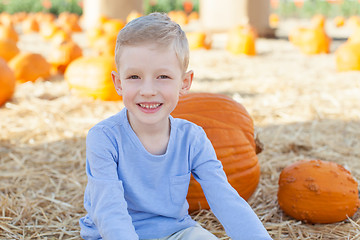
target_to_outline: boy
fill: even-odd
[[[89,178],[84,198],[84,205],[88,214],[80,220],[81,236],[85,239],[133,240],[138,239],[166,239],[213,240],[217,238],[194,221],[189,216],[186,198],[191,172],[201,185],[212,210],[224,227],[227,233],[233,240],[244,239],[254,240],[259,239],[271,239],[260,221],[250,207],[228,183],[220,161],[216,159],[215,151],[202,128],[184,120],[172,118],[170,114],[176,106],[180,95],[185,94],[189,91],[193,77],[193,71],[187,71],[189,56],[188,45],[185,34],[178,25],[170,20],[165,14],[155,13],[130,21],[119,33],[116,45],[115,56],[118,73],[112,71],[112,77],[117,93],[122,96],[125,107],[117,114],[95,125],[89,132],[87,138],[87,160],[86,171]]]

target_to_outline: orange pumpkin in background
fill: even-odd
[[[67,12],[63,12],[61,13],[60,13],[58,18],[57,21],[60,27],[65,31],[69,33],[76,32],[81,32],[82,30],[81,26],[79,24],[79,19],[80,19],[79,15],[72,13]]]
[[[248,25],[240,25],[230,30],[228,34],[228,40],[226,44],[226,50],[234,54],[256,55],[256,45],[255,47],[257,35],[256,30],[252,27]]]
[[[19,37],[17,33],[12,25],[0,25],[0,39],[10,39],[18,43]]]
[[[213,145],[218,158],[222,163],[229,182],[246,201],[254,192],[258,184],[260,176],[260,168],[256,152],[256,145],[254,139],[254,127],[252,119],[244,107],[239,103],[224,95],[209,93],[191,93],[181,97],[177,106],[171,115],[174,117],[188,120],[202,127]],[[203,209],[208,209],[209,207],[202,191],[200,184],[193,178],[191,178],[187,199],[189,203],[189,210],[192,211],[198,210],[200,206]]]
[[[29,16],[29,17],[25,19],[22,23],[22,29],[25,34],[29,33],[38,32],[40,28],[38,22],[35,17],[36,16]]]
[[[110,56],[84,57],[85,56],[78,58],[69,64],[65,71],[64,77],[68,85],[71,92],[75,95],[82,97],[89,97],[95,99],[110,101],[114,101],[123,99],[117,94],[111,76],[111,72],[116,70],[115,62],[114,57]]]
[[[337,163],[319,160],[301,160],[283,169],[279,178],[278,201],[280,208],[288,215],[298,220],[313,223],[333,223],[344,220],[353,215],[357,210],[359,206],[358,184],[352,176],[349,171]]]
[[[81,57],[82,55],[82,49],[79,45],[72,41],[66,41],[56,45],[55,45],[50,53],[48,60],[49,62],[52,66],[55,71],[60,73],[64,73],[68,65],[77,58]]]
[[[137,11],[134,10],[132,11],[127,15],[126,19],[126,23],[127,23],[137,18],[142,16],[142,14]]]
[[[350,42],[348,41],[340,46],[336,51],[335,53],[336,67],[338,71],[356,71],[354,70],[360,71],[360,42]]]
[[[355,15],[350,17],[349,17],[347,21],[347,24],[350,28],[351,29],[353,30],[359,27],[360,27],[360,16]]]
[[[187,25],[189,21],[187,14],[183,11],[178,11],[175,10],[168,12],[168,16],[172,19],[171,20],[177,23],[182,26]]]
[[[15,76],[13,71],[10,68],[6,62],[0,56],[0,106],[1,106],[13,96],[15,90],[16,82]]]
[[[347,42],[352,42],[352,43],[356,42],[360,42],[360,26],[359,26],[355,28],[354,29],[348,39]]]
[[[324,29],[320,28],[309,28],[302,32],[300,43],[299,47],[301,52],[310,55],[314,54],[329,53],[330,51],[331,38],[329,38]]]
[[[96,54],[102,56],[102,55],[115,56],[115,50],[117,35],[103,35],[99,37],[93,42],[92,47],[95,51]]]
[[[10,39],[0,39],[0,57],[4,59],[7,63],[10,60],[20,52],[19,48],[17,46],[16,42]]]
[[[345,23],[345,18],[342,16],[336,16],[333,20],[334,25],[339,28],[339,27],[343,27]]]
[[[114,35],[117,36],[118,32],[125,26],[125,22],[119,19],[110,19],[106,21],[105,21],[102,26],[102,31],[103,29],[104,34],[110,35]]]
[[[187,32],[186,35],[188,40],[189,48],[190,50],[205,49],[210,49],[212,43],[209,36],[204,32]]]
[[[39,78],[46,79],[50,77],[50,73],[51,67],[50,63],[40,54],[27,52],[21,52],[10,60],[9,63],[10,68],[14,71],[16,79],[18,82],[22,83],[30,81],[33,82]]]
[[[52,35],[50,39],[52,43],[56,44],[60,44],[65,41],[71,41],[72,39],[71,33],[66,31],[62,29],[57,29]]]
[[[50,40],[58,30],[62,29],[53,22],[46,22],[48,21],[40,23],[40,27],[39,32],[41,36],[42,36],[44,40]]]
[[[331,38],[327,34],[324,27],[325,25],[325,17],[322,15],[316,15],[311,19],[311,23],[309,27],[305,27],[303,26],[294,28],[290,31],[288,35],[290,43],[291,41],[295,46],[299,47],[300,51],[306,54],[311,55],[316,54],[329,53],[330,51]]]
[[[269,24],[271,28],[277,28],[279,24],[280,19],[279,15],[275,13],[271,13],[269,16]]]
[[[321,14],[318,14],[314,15],[311,19],[311,24],[310,22],[311,28],[323,28],[325,27],[326,19],[324,15]]]

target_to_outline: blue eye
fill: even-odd
[[[171,78],[169,76],[165,75],[160,75],[159,78],[162,79],[166,79]]]
[[[139,76],[135,75],[132,75],[127,78],[129,79],[139,79]]]

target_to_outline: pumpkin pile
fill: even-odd
[[[206,93],[191,93],[181,97],[179,102],[172,114],[173,117],[185,119],[195,123],[203,128],[214,147],[218,158],[222,163],[229,182],[238,192],[246,201],[254,192],[258,184],[260,176],[260,168],[256,152],[256,145],[254,139],[254,127],[252,119],[244,107],[239,103],[226,96],[220,94]],[[202,191],[200,184],[193,178],[191,178],[187,199],[189,203],[189,211],[194,211],[200,208],[208,209],[209,207]]]
[[[289,41],[299,48],[302,53],[309,55],[327,53],[329,53],[330,49],[331,40],[326,33],[325,28],[324,30],[325,24],[325,17],[321,15],[316,15],[312,18],[310,27],[298,27],[294,29],[289,32]]]
[[[298,220],[313,223],[332,223],[341,221],[354,215],[359,206],[358,184],[352,176],[349,171],[337,163],[319,160],[301,160],[283,169],[279,178],[278,201],[280,208],[288,215]]]

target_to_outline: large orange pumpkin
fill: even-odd
[[[296,219],[311,223],[332,223],[344,220],[348,217],[351,217],[357,210],[359,206],[358,185],[348,170],[337,163],[319,160],[301,160],[283,169],[279,178],[278,201],[280,208],[288,215]]]
[[[257,156],[255,151],[256,147],[254,139],[254,128],[252,119],[244,107],[240,104],[228,97],[220,94],[206,93],[191,93],[181,97],[176,109],[173,111],[172,116],[185,119],[195,123],[203,128],[214,147],[218,158],[222,163],[229,182],[246,201],[254,192],[258,184],[260,176],[260,168]],[[192,178],[190,182],[189,191],[187,197],[189,204],[189,211],[199,210],[199,206],[204,209],[209,208],[199,183]]]
[[[90,56],[85,57],[81,57],[76,59],[69,64],[65,71],[65,78],[71,91],[76,95],[83,97],[88,97],[96,99],[112,101],[119,100],[123,99],[117,94],[111,76],[111,72],[116,70],[115,62],[113,57],[109,56],[100,56],[96,57]]]
[[[33,82],[40,78],[45,79],[49,78],[51,74],[50,75],[51,65],[41,54],[28,52],[21,52],[18,54],[9,61],[9,65],[14,72],[16,77],[17,81],[22,83],[30,81]]]
[[[13,72],[4,60],[0,57],[0,106],[2,105],[13,96],[15,89],[16,81],[15,76]]]

